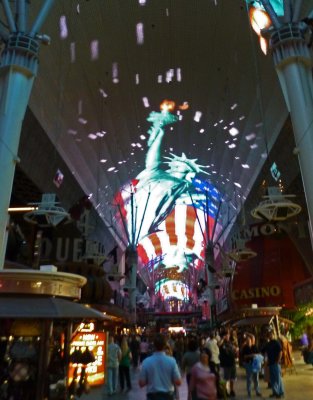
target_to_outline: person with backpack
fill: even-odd
[[[259,381],[259,374],[262,365],[263,357],[259,352],[255,344],[255,339],[253,335],[249,333],[245,333],[245,341],[241,351],[241,357],[244,367],[246,371],[246,381],[248,397],[251,398],[251,392],[252,380],[254,384],[254,389],[257,397],[262,397],[260,390]]]

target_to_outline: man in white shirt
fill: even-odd
[[[174,358],[165,354],[166,340],[162,334],[157,334],[154,341],[155,352],[143,361],[139,379],[139,386],[142,387],[147,386],[147,400],[174,400],[174,385],[181,386],[181,376],[176,362]]]
[[[210,354],[210,365],[211,369],[215,374],[219,374],[220,362],[219,354],[220,354],[219,348],[215,337],[214,332],[211,332],[206,342],[205,347],[209,350]]]
[[[118,344],[114,343],[114,338],[113,336],[109,336],[109,341],[107,357],[107,385],[108,395],[111,395],[117,392],[119,362],[121,358],[121,350]]]

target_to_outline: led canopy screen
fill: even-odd
[[[158,112],[151,112],[147,120],[153,124],[149,130],[148,148],[145,159],[145,168],[131,181],[122,187],[115,197],[117,208],[116,220],[126,235],[127,242],[133,247],[137,247],[142,269],[151,265],[153,270],[159,267],[166,268],[178,267],[178,274],[191,267],[198,268],[203,267],[205,243],[213,239],[213,229],[216,236],[221,230],[220,225],[215,223],[221,201],[221,196],[215,187],[209,182],[198,177],[206,174],[205,167],[197,163],[197,159],[190,159],[183,153],[179,156],[172,153],[168,156],[161,156],[162,144],[165,133],[165,126],[177,122],[177,116],[171,113],[172,103]],[[171,295],[176,293],[176,298],[186,299],[187,290],[183,284],[184,290],[171,291]],[[162,286],[167,279],[163,279],[158,289],[164,293]]]

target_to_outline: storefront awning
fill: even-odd
[[[129,312],[126,310],[121,308],[121,307],[111,304],[92,304],[93,307],[100,312],[102,312],[106,314],[109,318],[111,318],[112,322],[122,322],[126,323],[131,320],[131,316]]]
[[[274,317],[272,316],[265,316],[263,317],[253,317],[241,319],[233,323],[232,326],[237,327],[251,325],[269,325],[271,321]]]
[[[30,297],[16,296],[4,296],[0,298],[0,318],[13,318],[28,319],[32,318],[43,319],[86,319],[109,320],[111,319],[101,312],[82,304],[60,298],[35,296]]]
[[[249,317],[242,319],[239,320],[233,323],[232,324],[233,327],[237,327],[251,325],[256,325],[260,326],[265,325],[269,325],[275,317],[276,316],[261,316],[259,317]],[[284,323],[289,326],[294,324],[293,322],[287,319],[280,316],[277,316],[279,323]]]

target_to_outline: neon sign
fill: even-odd
[[[71,362],[69,370],[69,383],[73,380],[75,369],[77,374],[76,380],[79,380],[83,368],[85,368],[87,376],[88,382],[91,386],[103,384],[105,381],[105,372],[106,338],[106,333],[102,332],[94,332],[90,333],[84,332],[80,332],[73,337],[70,348],[70,355],[75,351],[79,351],[83,354],[87,349],[91,352],[94,358],[94,362],[91,362],[85,365],[83,359]]]

